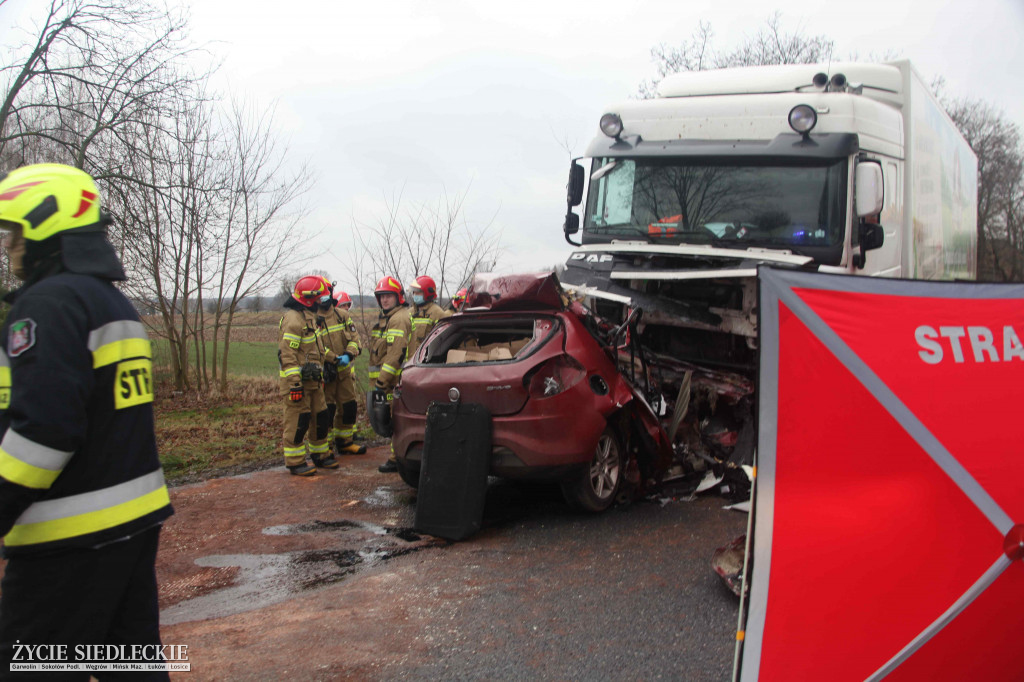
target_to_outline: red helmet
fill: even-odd
[[[419,290],[423,292],[425,302],[430,302],[435,300],[437,296],[436,285],[435,280],[428,276],[418,276],[411,287],[414,290]]]
[[[333,294],[333,297],[337,306],[339,307],[347,305],[350,308],[352,304],[352,300],[349,295],[345,292],[339,290]]]
[[[334,283],[330,281],[321,275],[321,279],[327,288],[328,293],[333,297],[333,291]],[[320,302],[326,302],[325,300]]]
[[[386,293],[393,293],[397,295],[399,304],[405,304],[404,291],[400,282],[396,279],[386,275],[377,282],[374,292],[379,305],[380,301],[380,295]]]
[[[452,300],[453,307],[457,310],[461,310],[465,302],[467,294],[467,288],[461,288],[455,295]]]
[[[292,294],[292,298],[305,307],[311,308],[319,303],[323,303],[330,299],[330,283],[326,281],[323,277],[316,275],[310,275],[300,278],[296,283]]]

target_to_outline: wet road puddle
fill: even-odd
[[[285,601],[312,590],[340,582],[357,572],[424,548],[446,544],[443,540],[420,534],[409,528],[390,528],[366,522],[343,519],[335,521],[316,521],[300,524],[268,527],[262,530],[265,535],[289,535],[311,533],[327,533],[338,534],[339,548],[308,550],[278,554],[240,554],[207,556],[196,560],[197,566],[218,568],[239,567],[237,577],[232,585],[169,606],[160,613],[161,625],[168,625],[223,617],[254,610]]]

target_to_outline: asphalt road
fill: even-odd
[[[474,539],[433,552],[417,554],[422,572],[437,576],[436,590],[459,593],[459,585],[478,585],[474,592],[453,600],[436,617],[447,628],[433,640],[430,660],[411,668],[384,670],[388,675],[451,679],[691,680],[695,682],[731,680],[738,600],[709,568],[713,550],[746,531],[746,514],[721,509],[728,502],[716,496],[689,500],[642,501],[595,516],[581,516],[568,511],[555,488],[527,488],[491,484],[483,532]]]
[[[491,481],[482,530],[467,541],[453,543],[412,531],[416,494],[396,477],[375,472],[384,454],[379,447],[366,456],[345,458],[343,470],[298,480],[282,468],[177,488],[171,494],[177,513],[165,526],[158,563],[164,643],[189,645],[191,672],[171,674],[173,680],[336,680],[340,679],[549,680],[668,680],[730,681],[739,601],[709,568],[712,552],[746,531],[746,514],[721,509],[728,501],[718,496],[640,501],[593,516],[570,512],[555,486],[525,486]]]

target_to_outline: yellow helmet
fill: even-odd
[[[95,225],[100,222],[100,202],[98,189],[92,177],[80,169],[60,164],[33,164],[17,169],[0,178],[0,220],[21,224],[25,240],[38,242],[68,230]]]

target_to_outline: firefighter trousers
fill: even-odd
[[[117,672],[94,671],[46,673],[9,671],[12,659],[25,660],[24,650],[14,648],[19,641],[21,645],[66,645],[66,662],[76,662],[76,647],[82,645],[124,645],[130,653],[132,645],[161,645],[157,585],[154,566],[159,542],[160,526],[155,526],[127,539],[113,542],[96,549],[71,549],[35,555],[17,555],[9,559],[0,588],[0,679],[53,680],[90,680],[90,674],[100,679],[169,680],[167,671]]]
[[[339,439],[345,443],[352,443],[356,431],[357,409],[357,398],[354,380],[350,372],[343,370],[336,380],[325,384],[325,392],[331,423],[329,439]]]
[[[286,466],[298,466],[305,463],[307,451],[304,441],[308,435],[308,453],[314,460],[325,458],[329,453],[328,435],[330,428],[329,415],[322,385],[319,381],[303,381],[303,399],[294,402],[290,398],[290,382],[282,381],[283,419],[283,429],[282,446]]]

